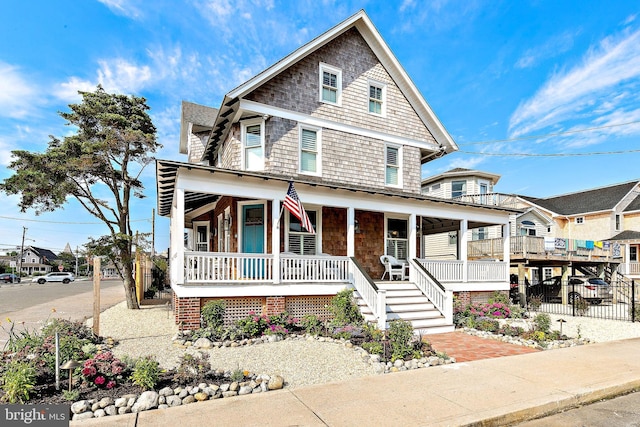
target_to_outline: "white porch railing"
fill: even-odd
[[[349,282],[349,258],[324,255],[310,256],[304,256],[285,254],[281,254],[280,261],[280,277],[282,282]]]
[[[508,275],[509,267],[507,263],[498,261],[470,261],[468,264],[468,276],[467,280],[470,282],[483,282],[504,281],[508,281]]]
[[[453,291],[445,289],[442,285],[436,282],[428,273],[424,268],[423,264],[418,260],[413,261],[412,278],[416,285],[422,292],[444,316],[447,324],[453,324]]]
[[[229,253],[196,252],[190,251],[185,253],[185,284],[192,283],[203,283],[240,282],[252,281],[267,282],[272,281],[273,257],[269,254]]]
[[[619,264],[617,271],[625,275],[640,275],[640,262],[637,262],[633,261],[635,262],[623,263]]]
[[[382,330],[386,330],[386,322],[387,318],[386,311],[386,291],[378,289],[368,276],[363,273],[362,269],[356,261],[353,258],[350,263],[350,273],[353,279],[353,285],[372,312],[376,318],[378,328]]]
[[[556,247],[554,242],[550,245],[545,245],[545,238],[534,236],[524,236],[512,236],[510,239],[510,252],[512,255],[533,256],[545,256],[550,255],[571,258],[587,259],[609,257],[614,258],[616,253],[611,244],[608,248],[595,246],[591,248],[581,247],[582,242],[586,241],[571,239],[561,239],[565,247]],[[482,257],[495,258],[503,258],[503,238],[497,238],[469,241],[467,245],[467,250],[469,258],[478,258]]]

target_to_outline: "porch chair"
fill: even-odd
[[[381,277],[381,281],[385,277],[383,276],[388,275],[388,280],[392,280],[396,277],[402,280],[405,280],[405,273],[406,263],[398,261],[395,257],[388,255],[384,255],[380,257],[380,262],[384,265],[385,271]]]

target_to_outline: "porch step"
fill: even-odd
[[[446,324],[444,316],[440,313],[426,296],[417,288],[415,284],[407,281],[399,282],[389,282],[376,282],[377,288],[386,290],[386,306],[387,320],[390,321],[401,319],[410,322],[414,329],[415,333],[424,335],[435,333],[450,332],[454,330],[454,326]],[[355,292],[356,301],[366,321],[376,322],[376,318],[357,292]]]

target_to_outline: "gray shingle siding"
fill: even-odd
[[[351,29],[341,36],[287,69],[246,96],[249,100],[346,124],[417,140],[433,142],[434,138],[356,29]],[[322,155],[322,178],[329,181],[383,188],[385,184],[385,141],[330,129],[323,129],[321,145]],[[265,171],[297,177],[299,162],[298,122],[276,117],[271,117],[265,124]],[[326,104],[319,101],[319,65],[322,62],[342,70],[342,106]],[[419,148],[404,146],[403,151],[403,187],[405,191],[419,193],[421,174]],[[386,118],[368,113],[368,90],[369,78],[386,84]],[[223,149],[220,167],[241,168],[240,137],[240,127],[235,125]]]

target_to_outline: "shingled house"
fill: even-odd
[[[309,313],[327,317],[327,305],[333,295],[346,287],[355,288],[366,317],[384,328],[388,320],[402,318],[412,321],[415,328],[428,333],[452,329],[452,299],[454,292],[466,299],[485,298],[495,290],[508,291],[509,208],[445,200],[421,194],[421,165],[458,150],[454,142],[364,12],[360,11],[226,94],[217,109],[183,102],[179,152],[188,155],[188,162],[157,160],[158,213],[170,217],[171,237],[169,259],[176,320],[182,330],[199,327],[201,306],[211,299],[225,299],[227,317],[238,318],[252,311],[270,314],[286,311],[297,317]],[[454,230],[464,237],[478,227],[498,226],[504,238],[504,251],[498,261],[469,261],[463,246],[456,260],[431,259],[421,236]],[[309,230],[282,204],[292,183],[313,227]],[[392,256],[402,267],[390,277],[385,256]]]

